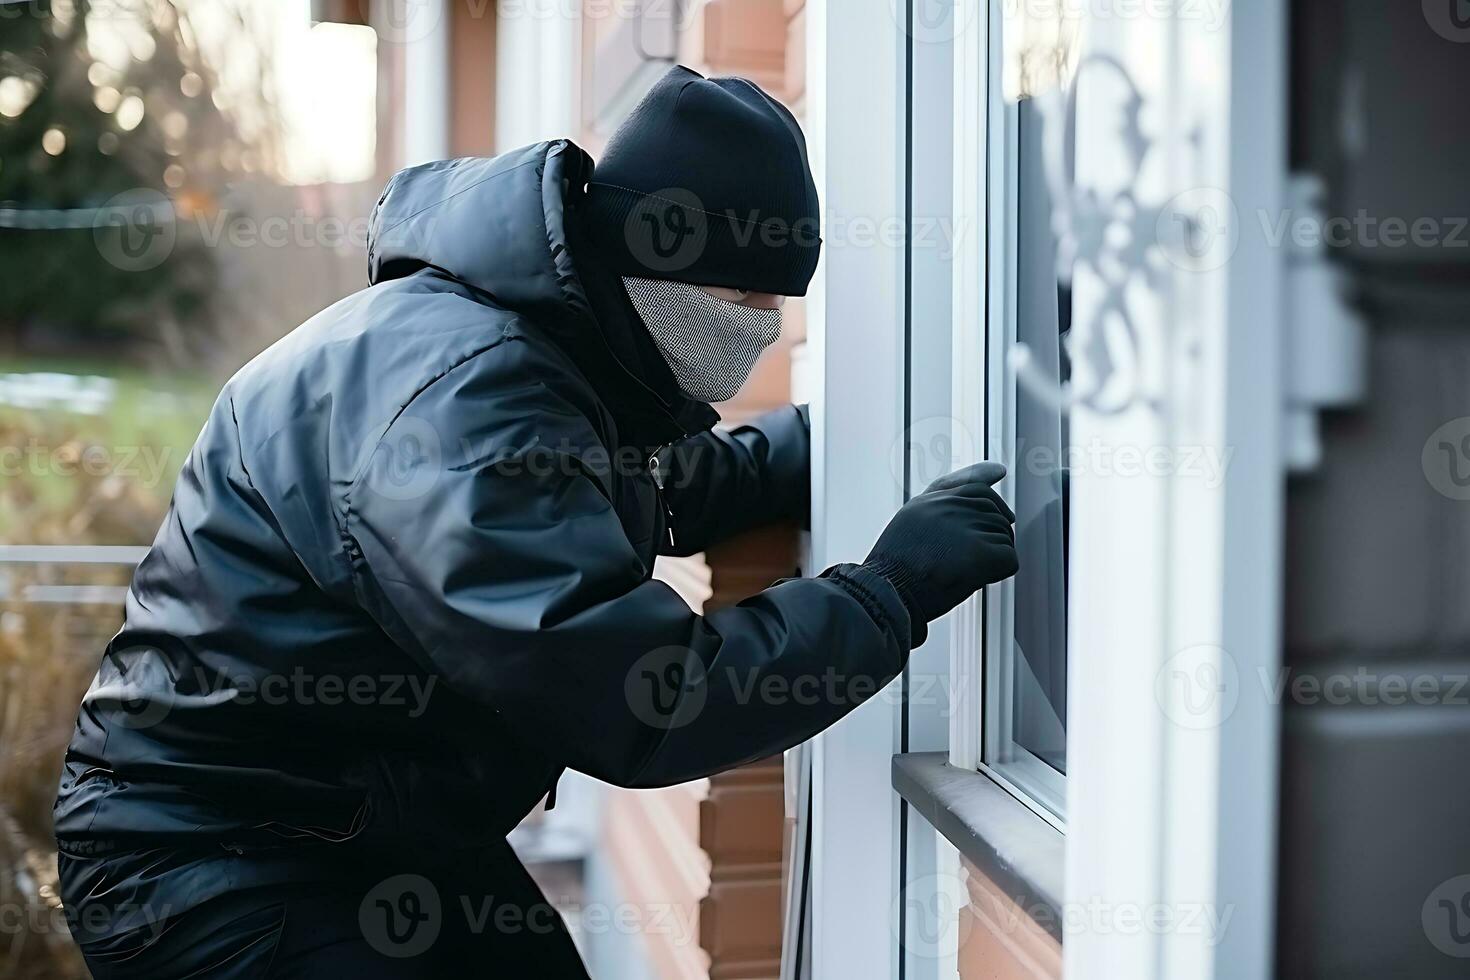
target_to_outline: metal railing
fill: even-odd
[[[34,566],[77,565],[125,567],[135,567],[149,551],[146,546],[58,545],[0,545],[0,601],[12,599],[12,586],[3,566],[27,565]],[[122,605],[129,589],[125,586],[99,585],[31,584],[20,588],[15,598],[27,603],[49,604]]]

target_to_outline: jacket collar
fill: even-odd
[[[616,277],[604,269],[581,227],[580,205],[594,166],[590,157],[569,140],[538,143],[494,158],[466,158],[436,162],[398,172],[389,182],[374,212],[368,243],[369,277],[373,285],[431,267],[475,289],[494,305],[519,313],[558,344],[578,365],[617,420],[622,443],[649,450],[711,426],[720,418],[712,407],[684,396]]]

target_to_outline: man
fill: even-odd
[[[463,969],[504,977],[585,975],[567,932],[505,844],[505,836],[570,767],[622,786],[669,785],[771,755],[816,734],[856,706],[848,691],[875,690],[896,674],[932,619],[1016,568],[1010,511],[989,486],[1004,472],[988,464],[950,476],[902,508],[866,562],[779,584],[737,606],[701,618],[650,574],[656,554],[690,554],[753,525],[808,517],[807,414],[791,407],[725,433],[708,403],[731,397],[779,331],[782,297],[804,294],[818,258],[817,200],[800,131],[786,110],[744,79],[707,79],[678,67],[657,85],[614,137],[599,167],[567,140],[535,145],[498,158],[440,162],[398,173],[377,205],[369,251],[371,287],[334,305],[259,356],[226,385],[179,478],[172,507],[130,590],[124,627],[108,647],[68,752],[56,812],[63,892],[76,936],[96,976],[446,976]],[[763,697],[773,681],[820,692],[816,699]]]

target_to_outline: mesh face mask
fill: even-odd
[[[779,338],[782,312],[778,309],[759,309],[719,299],[690,284],[625,277],[623,282],[634,307],[686,395],[702,402],[721,402],[733,397],[748,377],[761,353]]]

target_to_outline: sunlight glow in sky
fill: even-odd
[[[337,24],[311,24],[309,0],[190,0],[187,6],[202,48],[220,78],[217,97],[228,110],[247,100],[231,97],[258,85],[259,69],[253,45],[239,43],[240,26],[234,11],[243,12],[250,32],[273,61],[274,92],[271,100],[277,107],[283,140],[283,177],[291,183],[353,182],[371,179],[375,171],[376,125],[377,37],[371,28]],[[252,121],[240,120],[249,128]]]
[[[307,18],[307,0],[259,0],[277,5],[284,14],[276,48],[278,89],[284,134],[285,177],[294,183],[353,182],[371,179],[375,170],[377,34],[369,27],[325,23],[311,26]]]

